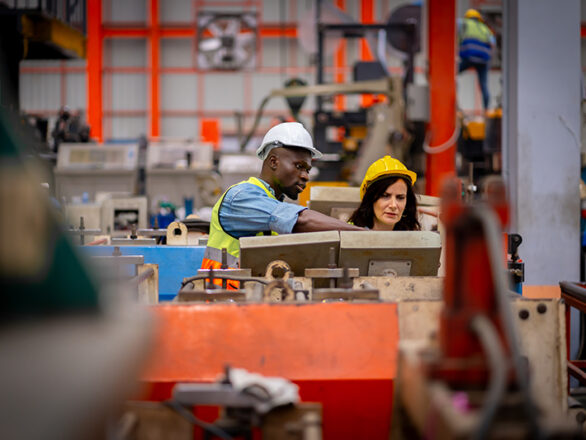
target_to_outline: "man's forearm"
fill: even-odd
[[[299,213],[297,222],[293,228],[293,232],[312,232],[332,230],[364,230],[364,228],[349,224],[337,219],[309,209],[305,209]]]

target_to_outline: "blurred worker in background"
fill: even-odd
[[[58,152],[59,146],[62,142],[88,142],[89,140],[90,127],[84,123],[81,110],[76,110],[72,113],[68,106],[63,106],[59,111],[55,126],[52,132],[53,142],[53,148],[55,152]]]
[[[390,156],[386,156],[374,162],[368,169],[360,188],[361,203],[348,220],[355,225],[375,230],[405,230],[409,231],[421,229],[417,215],[417,202],[413,188],[417,175],[406,168],[404,164]]]
[[[70,122],[68,128],[68,139],[72,142],[89,142],[89,133],[90,129],[88,125],[84,122],[83,117],[83,113],[81,109],[75,109],[72,113]]]
[[[460,73],[470,68],[476,69],[479,84],[482,94],[484,110],[488,108],[490,96],[488,89],[488,72],[491,59],[496,40],[492,31],[484,22],[482,15],[476,9],[468,9],[464,18],[458,21],[459,59],[460,57],[459,72]]]
[[[284,122],[273,127],[266,133],[256,155],[263,161],[260,177],[252,177],[229,188],[220,198],[213,208],[210,229],[210,233],[202,264],[202,269],[221,268],[221,248],[227,249],[227,267],[234,268],[239,267],[239,237],[262,235],[286,234],[294,232],[310,232],[332,230],[362,230],[362,228],[349,224],[296,204],[283,202],[285,195],[295,201],[308,183],[312,158],[318,158],[323,155],[314,147],[310,133],[298,122]]]

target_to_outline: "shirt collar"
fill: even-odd
[[[276,199],[282,202],[284,199],[284,194],[281,195],[281,197],[277,198],[274,190],[268,183],[259,177],[258,180],[265,185],[265,186]]]

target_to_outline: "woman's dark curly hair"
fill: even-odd
[[[400,179],[404,181],[407,185],[406,204],[402,217],[398,223],[396,223],[393,230],[400,230],[407,231],[420,230],[421,227],[417,217],[417,202],[416,197],[409,179],[399,176],[391,176],[375,181],[368,187],[359,207],[354,211],[349,220],[356,226],[365,227],[372,229],[374,225],[374,204],[385,192],[389,185],[393,184]]]

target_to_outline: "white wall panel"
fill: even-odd
[[[262,75],[254,76],[252,80],[253,104],[253,108],[257,109],[265,97],[274,89],[279,89],[284,87],[284,82],[283,77],[279,74],[264,74]],[[285,99],[281,97],[275,97],[270,99],[265,108],[265,110],[274,110],[283,111],[285,116],[287,116],[289,112]]]
[[[147,65],[146,61],[147,57],[146,52],[146,39],[135,39],[125,38],[123,39],[111,39],[105,40],[104,49],[104,63],[106,66],[119,67],[144,67]]]
[[[146,109],[147,96],[146,77],[144,74],[112,74],[112,94],[111,98],[112,106],[112,110],[142,110]]]
[[[161,74],[160,78],[161,84],[160,88],[161,92],[161,110],[197,110],[197,74]]]
[[[149,1],[143,0],[103,0],[103,22],[120,23],[145,23],[147,20],[147,15],[146,6]]]
[[[27,72],[28,68],[51,68],[60,68],[62,64],[65,69],[72,67],[84,69],[86,60],[55,61],[24,60],[21,65],[24,71],[20,77],[20,106],[23,111],[33,112],[52,112],[56,114],[62,105],[67,105],[72,109],[81,109],[85,111],[87,88],[85,71],[66,71],[61,79],[61,72]]]
[[[194,60],[194,40],[192,39],[166,38],[161,39],[160,54],[161,56],[160,61],[162,67],[193,67],[195,63]]]
[[[61,104],[61,81],[59,73],[52,73],[36,74],[33,73],[29,74],[21,74],[20,81],[20,103],[22,111],[53,111],[57,112]]]
[[[204,86],[204,107],[208,110],[220,110],[241,111],[244,107],[244,75],[241,73],[218,73],[203,76]]]
[[[112,131],[111,135],[112,139],[136,139],[142,135],[146,135],[147,131],[146,117],[118,117],[110,119]]]
[[[279,22],[283,16],[284,13],[285,20],[288,14],[289,0],[263,0],[262,5],[262,20],[265,22]]]
[[[285,68],[291,65],[290,58],[294,50],[297,50],[298,42],[294,39],[263,38],[262,41],[262,67],[278,67]]]
[[[164,0],[159,3],[160,7],[159,14],[161,23],[171,23],[190,22],[194,20],[193,0]]]
[[[226,117],[220,118],[220,127],[221,131],[225,132],[236,133],[238,128],[237,121],[235,116],[230,116]],[[244,129],[247,130],[249,129],[248,125],[245,125]],[[250,125],[251,127],[253,121],[249,120]],[[229,151],[235,151],[239,149],[237,148],[236,149],[232,149]],[[247,131],[244,132],[247,133]]]
[[[181,117],[175,116],[173,117],[163,117],[161,120],[161,136],[168,138],[184,138],[199,139],[199,123],[197,118],[193,117]]]
[[[73,109],[85,109],[87,97],[86,90],[86,77],[85,73],[67,73],[65,82],[66,88],[66,103]]]

